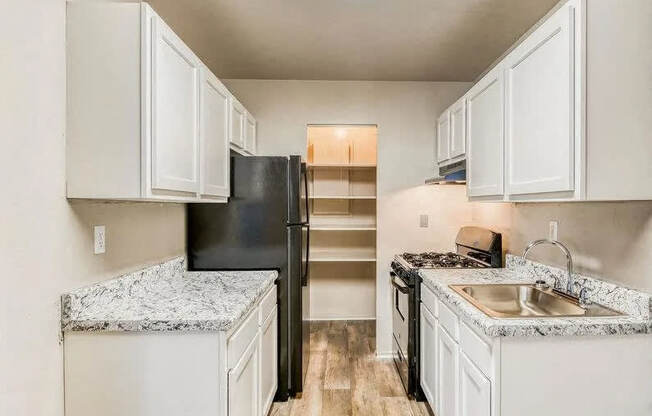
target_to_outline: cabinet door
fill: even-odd
[[[547,20],[506,58],[506,94],[507,190],[508,194],[526,194],[569,191],[574,191],[574,149],[575,135],[574,116],[575,100],[581,98],[574,95],[575,64],[574,55],[574,8],[570,6],[562,8]]]
[[[256,121],[252,115],[248,112],[246,112],[245,123],[245,129],[244,133],[245,135],[245,149],[254,156],[256,153],[256,136],[257,132],[256,127]]]
[[[450,158],[450,112],[447,110],[442,114],[438,120],[437,129],[437,140],[436,159],[438,162],[442,162]]]
[[[235,367],[229,371],[228,378],[228,416],[258,416],[259,407],[258,404],[260,391],[259,390],[259,356],[258,352],[259,342],[257,335],[242,355]]]
[[[228,197],[230,184],[228,127],[229,95],[228,91],[222,84],[207,68],[203,68],[201,80],[200,125],[200,193],[204,195]]]
[[[458,416],[458,395],[459,387],[458,383],[459,371],[459,346],[447,333],[439,324],[438,329],[438,340],[437,351],[438,361],[437,404],[437,416]]]
[[[261,327],[260,340],[260,386],[261,395],[259,403],[261,404],[260,415],[266,415],[272,404],[277,388],[277,315],[277,309],[276,306]]]
[[[346,127],[328,126],[308,126],[308,142],[310,158],[309,162],[314,164],[333,165],[350,164],[351,142],[349,131]]]
[[[500,66],[490,72],[471,89],[467,95],[467,135],[468,141],[467,164],[467,191],[469,196],[482,196],[503,195],[504,191],[504,164],[503,160],[504,144],[504,95],[503,68]]]
[[[437,320],[422,303],[420,307],[420,383],[426,397],[432,409],[436,409],[437,373]]]
[[[355,129],[355,134],[352,134],[351,145],[351,164],[358,165],[376,165],[377,161],[377,126],[357,126],[351,129]]]
[[[236,98],[232,96],[230,100],[230,112],[229,135],[230,143],[240,148],[244,149],[245,143],[244,144],[245,124],[245,114],[246,110]]]
[[[452,159],[464,155],[466,150],[466,102],[464,98],[462,98],[451,107],[450,114],[450,158]]]
[[[199,83],[200,61],[172,30],[159,17],[153,17],[152,22],[152,73],[151,86],[152,100],[151,119],[152,189],[172,191],[197,192],[199,187],[198,173],[199,127]]]
[[[467,357],[464,353],[460,353],[460,375],[459,406],[460,411],[459,416],[491,416],[491,383]]]

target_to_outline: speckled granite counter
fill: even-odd
[[[583,335],[623,335],[652,333],[652,295],[618,286],[607,282],[580,275],[574,275],[576,283],[582,283],[591,289],[589,296],[591,300],[627,314],[623,316],[610,317],[507,319],[489,317],[448,287],[452,284],[524,283],[533,283],[536,277],[545,279],[551,285],[556,278],[565,288],[567,278],[564,270],[540,264],[514,256],[507,255],[507,268],[499,269],[423,269],[419,271],[423,284],[434,291],[437,296],[457,313],[461,320],[474,327],[490,337],[503,336],[560,336]]]
[[[177,258],[158,265],[62,295],[62,330],[67,331],[226,331],[235,326],[251,309],[277,278],[277,271],[187,272],[184,258]]]

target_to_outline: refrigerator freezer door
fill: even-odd
[[[286,227],[288,196],[287,157],[253,157],[233,156],[231,160],[231,196],[228,204],[187,204],[188,220],[188,260],[190,270],[262,269],[283,268],[287,261],[287,246]]]

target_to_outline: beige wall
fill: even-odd
[[[310,81],[225,80],[225,84],[255,116],[258,122],[259,153],[269,155],[306,154],[306,125],[312,123],[335,124],[377,124],[378,128],[377,273],[377,281],[350,281],[335,279],[324,282],[313,282],[312,293],[313,305],[333,307],[331,300],[336,299],[344,309],[347,304],[364,302],[367,314],[377,316],[377,343],[379,354],[391,352],[391,297],[388,272],[394,254],[407,250],[452,249],[456,232],[461,225],[474,223],[495,225],[504,231],[509,227],[510,205],[467,204],[464,186],[424,186],[424,179],[433,175],[433,140],[436,116],[469,88],[469,83]],[[425,229],[417,227],[419,214],[430,214],[430,227]],[[366,296],[364,300],[356,299],[356,294]],[[362,312],[357,308],[352,312],[359,316]],[[321,311],[312,311],[325,318]]]
[[[0,54],[2,61],[0,68],[0,171],[2,195],[0,212],[0,415],[63,416],[63,380],[62,349],[59,343],[59,297],[62,292],[185,253],[184,206],[172,204],[115,204],[84,202],[69,203],[65,197],[64,133],[65,129],[65,63],[64,56],[65,0],[26,0],[4,2],[0,16]],[[92,224],[104,224],[107,228],[107,254],[95,256],[92,250]]]
[[[576,271],[652,293],[652,202],[593,202],[591,203],[567,203],[515,204],[512,213],[512,227],[510,251],[520,255],[529,240],[547,237],[549,220],[559,220],[558,238],[569,246],[574,258]],[[538,247],[531,253],[531,258],[549,264],[565,267],[565,258],[556,248]]]

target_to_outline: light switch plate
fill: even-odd
[[[551,240],[557,241],[558,239],[558,221],[550,221],[549,224],[549,237],[547,237]]]
[[[106,230],[104,225],[100,225],[98,226],[94,226],[94,254],[101,254],[105,253],[106,249]]]
[[[421,214],[419,217],[419,226],[422,228],[427,228],[428,226],[428,224],[429,218],[427,214]]]

